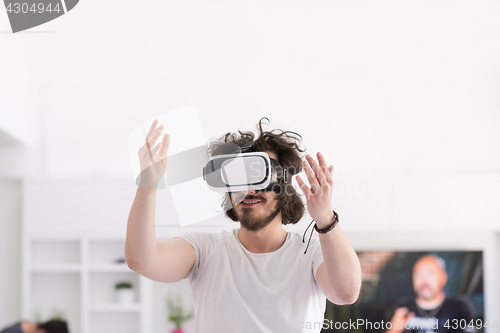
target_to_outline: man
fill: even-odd
[[[397,308],[394,313],[391,320],[392,328],[388,333],[414,332],[474,332],[475,328],[471,325],[475,315],[473,306],[470,300],[464,296],[454,298],[446,296],[443,289],[447,282],[448,275],[447,274],[444,260],[436,255],[425,255],[416,262],[413,269],[413,284],[416,298],[402,302]]]
[[[318,153],[316,162],[309,154],[303,162],[299,155],[299,140],[288,132],[278,131],[263,131],[261,121],[257,138],[250,132],[229,133],[210,149],[212,155],[220,154],[226,146],[250,147],[245,152],[264,152],[294,175],[304,168],[310,187],[297,177],[298,184],[305,194],[308,212],[316,223],[316,230],[320,231],[319,239],[312,239],[309,252],[304,253],[304,245],[300,235],[284,231],[282,225],[299,221],[304,211],[303,202],[290,184],[259,190],[229,193],[225,196],[233,208],[226,212],[227,217],[240,222],[241,228],[216,234],[192,233],[168,240],[156,241],[154,225],[156,191],[152,185],[164,175],[170,136],[162,134],[163,127],[155,120],[147,136],[146,142],[139,152],[142,174],[141,182],[149,183],[139,187],[129,216],[126,245],[126,258],[130,268],[151,279],[164,282],[174,282],[187,278],[193,291],[196,333],[229,332],[319,332],[322,327],[326,298],[337,304],[351,304],[357,300],[361,283],[361,272],[359,260],[337,221],[337,216],[331,208],[333,182],[332,177],[333,166],[328,167],[322,155]]]
[[[13,325],[3,329],[0,333],[69,333],[66,321],[56,320],[51,320],[44,323],[37,324],[37,323],[26,321],[19,322]]]

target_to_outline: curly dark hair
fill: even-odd
[[[269,122],[269,119],[264,117],[260,119],[257,125],[258,134],[257,139],[253,132],[249,132],[227,133],[216,141],[211,143],[209,149],[209,154],[212,156],[235,153],[235,148],[247,146],[251,147],[245,152],[256,152],[271,151],[275,153],[281,166],[289,172],[291,176],[299,173],[302,169],[302,159],[299,153],[306,152],[300,146],[301,136],[295,132],[279,130],[264,131],[262,127],[264,118]],[[282,212],[282,224],[296,224],[302,217],[305,210],[303,202],[298,194],[291,184],[286,184],[277,195],[276,200],[278,200],[277,209]],[[226,193],[222,203],[226,216],[234,221],[238,221],[235,210],[231,206],[230,193]]]
[[[69,332],[67,324],[67,322],[63,320],[51,320],[44,323],[38,324],[38,329],[43,329],[45,332],[50,333],[67,333]]]

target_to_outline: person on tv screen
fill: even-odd
[[[151,279],[164,282],[174,282],[187,278],[192,290],[195,310],[195,329],[196,333],[231,332],[321,332],[327,298],[335,304],[352,304],[358,299],[361,283],[361,269],[357,255],[339,225],[337,213],[332,210],[333,166],[328,166],[323,156],[318,153],[317,160],[308,154],[303,162],[300,156],[299,135],[281,130],[263,131],[261,120],[258,125],[259,133],[257,137],[251,132],[228,133],[210,147],[209,151],[212,158],[225,159],[224,155],[232,156],[235,161],[246,156],[262,157],[267,161],[265,165],[272,166],[273,184],[261,189],[235,190],[226,192],[221,200],[231,204],[231,209],[226,210],[226,217],[241,224],[239,228],[218,233],[191,232],[168,240],[156,240],[154,227],[156,190],[139,185],[129,218],[126,245],[126,258],[130,268]],[[166,157],[170,139],[155,120],[139,155],[159,161],[156,176],[142,172],[141,177],[158,182],[165,172]],[[305,196],[308,212],[317,224],[313,227],[319,234],[319,238],[309,239],[311,244],[305,245],[302,234],[284,231],[283,225],[296,223],[304,216],[304,203],[289,180],[303,168],[310,185],[300,178],[296,180]],[[198,200],[204,200],[196,192],[185,200],[192,199],[194,210]],[[206,177],[221,176],[216,169]],[[235,154],[229,147],[237,147],[241,154]],[[240,164],[234,161],[235,171]],[[282,170],[287,170],[290,174],[285,176]]]
[[[463,295],[456,297],[450,297],[445,294],[443,289],[447,283],[448,277],[444,260],[437,255],[429,254],[418,259],[413,268],[413,286],[416,296],[406,300],[396,305],[395,310],[392,315],[391,324],[392,328],[387,331],[387,333],[416,332],[416,333],[431,332],[466,332],[471,333],[476,331],[473,325],[473,321],[475,318],[475,311],[471,300],[467,297]]]
[[[67,322],[63,320],[51,320],[44,323],[37,323],[29,321],[22,321],[14,324],[1,330],[0,333],[69,333]]]

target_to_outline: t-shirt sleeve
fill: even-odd
[[[314,249],[312,256],[312,271],[315,279],[316,277],[316,273],[319,266],[324,260],[320,242],[318,238],[313,238],[315,239],[311,239],[311,245],[313,245],[313,249]]]
[[[188,274],[187,279],[190,283],[197,278],[196,277],[208,253],[210,253],[210,235],[206,233],[196,232],[193,232],[175,237],[181,238],[185,240],[192,245],[195,250],[196,254],[196,261],[190,273]]]
[[[21,323],[17,323],[11,326],[7,327],[0,331],[0,333],[23,333],[21,326]]]

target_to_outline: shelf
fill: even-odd
[[[136,272],[129,270],[125,271],[116,271],[112,272],[106,271],[91,272],[89,276],[89,298],[90,304],[100,305],[111,304],[118,304],[116,301],[117,294],[115,288],[116,283],[121,282],[128,282],[132,284],[135,292],[135,301],[140,303],[141,297],[139,276]]]
[[[106,266],[108,267],[124,265],[115,263],[115,260],[120,259],[125,259],[125,242],[123,239],[119,240],[91,239],[89,241],[89,255],[88,257],[89,263],[92,267],[97,266],[102,267]]]
[[[31,265],[28,269],[29,271],[39,273],[53,273],[51,272],[58,273],[65,273],[80,272],[82,268],[81,265],[77,264],[41,264],[39,265]]]
[[[31,246],[31,258],[30,262],[32,266],[51,266],[75,265],[80,263],[80,241],[76,240],[43,240],[37,239],[32,241]]]
[[[146,314],[149,304],[150,282],[136,272],[131,270],[124,261],[125,255],[125,239],[121,238],[67,234],[39,234],[33,235],[25,235],[23,242],[24,246],[23,283],[23,316],[33,320],[39,315],[44,321],[59,311],[63,312],[71,327],[71,333],[102,333],[106,332],[139,333],[151,332],[152,328],[151,318]],[[131,304],[120,304],[115,287],[118,282],[128,282],[132,284],[135,294]]]
[[[128,264],[94,264],[89,266],[89,271],[94,272],[134,272],[126,265]]]
[[[137,312],[141,311],[142,308],[140,303],[128,304],[122,304],[113,303],[109,304],[97,304],[91,305],[89,306],[89,310],[93,312]]]
[[[90,312],[90,319],[88,331],[92,333],[107,333],[112,332],[129,333],[152,332],[152,330],[145,330],[141,329],[141,314],[138,312]]]

